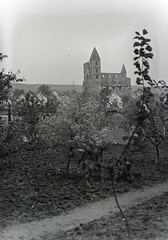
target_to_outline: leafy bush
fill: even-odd
[[[51,146],[63,145],[67,145],[69,140],[71,139],[71,131],[69,123],[60,116],[50,116],[48,117],[43,118],[45,119],[41,119],[38,126],[39,126],[39,137]]]

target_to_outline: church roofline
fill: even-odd
[[[120,75],[121,73],[108,72],[101,72],[101,74],[106,74],[111,75],[109,74],[114,75],[112,74]]]

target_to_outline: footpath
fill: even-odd
[[[41,240],[42,236],[55,234],[61,231],[67,231],[79,226],[80,224],[84,224],[89,222],[100,218],[106,215],[110,215],[119,211],[116,204],[114,197],[110,197],[103,200],[93,203],[91,203],[79,208],[76,208],[64,214],[54,217],[38,221],[34,221],[29,223],[15,225],[8,227],[1,232],[0,233],[0,240]],[[168,191],[168,182],[160,184],[150,187],[144,187],[143,189],[131,191],[127,193],[117,195],[120,204],[123,210],[141,203],[152,198],[160,195]]]

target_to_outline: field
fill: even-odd
[[[32,148],[26,148],[21,150],[1,159],[0,162],[0,187],[1,191],[0,200],[0,225],[1,229],[12,224],[28,222],[35,220],[39,220],[48,217],[58,215],[76,207],[83,205],[89,202],[93,202],[107,197],[113,194],[110,179],[106,178],[103,184],[97,182],[96,186],[100,187],[99,191],[93,192],[87,191],[89,190],[82,186],[82,176],[75,163],[71,162],[70,170],[68,174],[65,172],[65,168],[67,160],[67,152],[58,147],[57,149],[39,149],[32,151]],[[165,181],[168,177],[168,158],[166,150],[166,143],[161,146],[161,157],[160,162],[157,167],[154,168],[155,156],[154,148],[149,147],[143,150],[143,154],[140,150],[133,157],[133,171],[140,171],[142,175],[141,179],[137,179],[132,183],[128,183],[122,182],[116,183],[116,188],[118,193],[129,191],[132,188],[140,188],[144,185],[152,185],[159,182]],[[109,149],[109,151],[104,153],[104,158],[103,160],[105,165],[113,163],[121,153],[123,148],[122,146],[114,146]]]
[[[12,86],[13,90],[18,89],[22,89],[26,92],[31,91],[36,92],[39,87],[40,86],[43,84],[33,84],[17,83],[13,83]],[[67,85],[53,84],[45,84],[47,85],[53,90],[61,91],[66,92],[66,91],[70,91],[74,88],[73,87],[71,84]],[[75,87],[76,91],[81,92],[82,92],[82,85],[75,85]]]
[[[23,89],[25,92],[32,91],[36,92],[39,87],[40,86],[43,84],[34,84],[18,83],[12,83],[12,86],[13,90],[18,89]],[[52,90],[63,91],[61,92],[71,91],[73,86],[72,85],[72,84],[67,85],[53,84],[45,84],[48,85]],[[136,85],[132,85],[132,93],[136,92],[140,87],[141,86]],[[82,88],[83,89],[82,85],[75,85],[75,88],[77,92],[82,92]],[[154,92],[156,92],[156,89],[153,89]]]

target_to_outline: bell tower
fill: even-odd
[[[122,78],[126,78],[127,76],[126,67],[125,69],[124,63],[121,70],[121,74]]]
[[[91,85],[92,90],[101,91],[101,60],[97,51],[95,47],[94,48],[91,55],[89,62],[90,70],[91,83],[92,87]]]
[[[91,55],[89,62],[84,63],[84,74],[83,91],[89,92],[92,91],[101,91],[101,61],[98,53],[95,47],[94,48]]]

